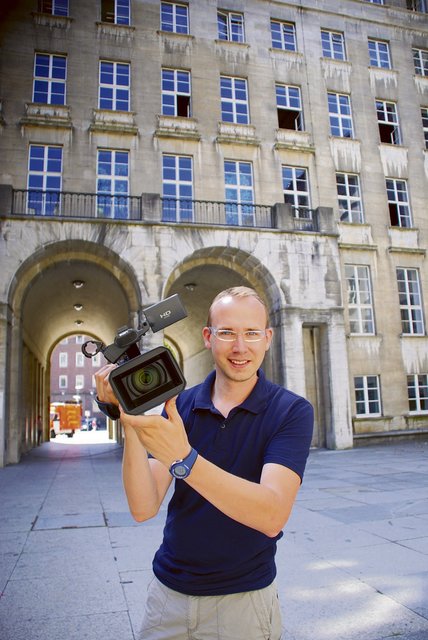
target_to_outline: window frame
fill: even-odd
[[[192,222],[194,218],[194,209],[193,194],[194,190],[193,181],[193,157],[185,154],[178,154],[164,153],[162,157],[162,222]],[[190,171],[190,179],[187,177]]]
[[[380,376],[371,374],[372,375],[364,375],[354,376],[354,395],[356,414],[355,414],[357,418],[371,417],[382,417],[381,387],[380,384]],[[371,405],[378,405],[378,411],[370,411]],[[370,392],[374,392],[376,396],[371,398],[370,396]],[[358,409],[362,405],[365,411],[359,411]],[[359,399],[357,393],[361,393],[363,398]],[[369,385],[370,382],[376,383],[372,386]],[[359,384],[358,381],[362,381]]]
[[[249,104],[248,95],[248,84],[246,78],[231,76],[221,75],[220,80],[221,122],[246,125],[250,124]],[[239,93],[245,93],[245,99],[238,97]],[[227,105],[232,108],[227,109]]]
[[[255,226],[255,210],[254,179],[252,162],[240,160],[224,159],[225,208],[225,216],[226,224],[241,227]]]
[[[131,26],[131,0],[101,0],[101,4],[100,8],[101,12],[101,21],[105,23],[114,24],[120,26]],[[122,11],[124,7],[126,11]],[[114,6],[107,6],[112,5]]]
[[[304,131],[303,107],[302,106],[301,90],[299,86],[280,83],[275,84],[276,103],[278,118],[278,125],[280,129],[284,129],[298,131]],[[294,116],[294,127],[280,126],[284,121],[284,116],[280,112],[285,112],[291,116],[293,120],[293,113],[297,115]],[[283,99],[283,105],[279,104]]]
[[[66,352],[60,351],[59,355],[58,356],[58,364],[59,368],[67,368],[68,366],[68,352]]]
[[[97,204],[97,217],[117,219],[129,219],[130,167],[130,154],[128,150],[99,147],[97,150],[96,182]],[[110,189],[100,189],[101,182],[110,183]],[[107,168],[110,167],[110,173],[106,172],[103,167]],[[116,189],[120,184],[121,190]],[[122,185],[127,188],[123,190]]]
[[[238,43],[245,43],[245,34],[244,13],[217,9],[217,18],[218,40]]]
[[[30,144],[28,156],[28,164],[27,187],[28,191],[26,212],[38,215],[49,215],[58,214],[61,206],[62,177],[63,169],[63,147],[59,145]],[[59,170],[54,170],[57,166],[59,162]],[[37,151],[42,149],[42,155]]]
[[[347,301],[350,335],[359,336],[376,335],[371,277],[371,271],[369,265],[355,264],[345,264],[345,278],[347,289]]]
[[[411,228],[413,225],[412,216],[407,185],[407,180],[392,178],[386,178],[386,186],[388,206],[390,218],[391,227]],[[393,198],[389,197],[393,194]]]
[[[170,33],[175,33],[183,35],[189,35],[190,31],[189,20],[189,8],[187,4],[175,2],[165,2],[163,0],[160,4],[160,30]],[[171,16],[166,16],[166,8],[171,6]],[[178,9],[183,9],[184,11],[183,15],[178,15]],[[185,17],[181,26],[180,22],[183,17]],[[170,29],[168,25],[172,25]]]
[[[45,14],[59,16],[68,17],[69,13],[69,4],[68,0],[39,0],[38,5],[38,11]]]
[[[325,29],[321,28],[321,44],[323,57],[330,59],[337,60],[346,61],[347,57],[346,58],[345,38],[343,32]],[[334,41],[338,36],[339,40]]]
[[[43,104],[60,105],[62,106],[66,104],[67,61],[67,55],[49,53],[35,52],[34,57],[33,84],[33,90],[32,99],[33,103]],[[47,75],[37,75],[40,71],[40,67],[47,67],[40,64],[42,58],[48,58]],[[43,90],[36,88],[37,83],[46,84],[46,88]],[[40,94],[46,94],[46,100],[35,99]],[[58,92],[52,92],[56,85],[63,90]],[[51,99],[55,96],[62,96],[61,101]],[[55,61],[60,61],[64,61],[64,64],[55,65]],[[61,72],[60,76],[56,75]]]
[[[98,108],[104,110],[130,112],[131,84],[131,63],[115,61],[104,59],[99,60],[99,80],[98,103]],[[122,84],[117,81],[122,77],[127,78],[127,84]],[[111,96],[102,96],[103,90],[111,92]],[[127,108],[118,108],[118,103],[125,103]],[[111,77],[112,81],[106,83],[105,76]],[[110,70],[104,69],[107,65],[112,68]],[[124,92],[124,96],[119,96],[120,92]],[[123,71],[127,70],[126,74],[121,72],[123,67]]]
[[[293,217],[303,219],[312,219],[311,200],[310,190],[308,169],[304,167],[282,164],[281,169],[282,185],[284,200],[285,203],[291,205],[293,212]],[[286,182],[292,185],[292,188],[286,188]],[[300,185],[305,185],[305,189],[299,188]]]
[[[428,49],[414,48],[412,49],[415,74],[420,76],[427,77],[428,75]]]
[[[399,301],[401,326],[403,336],[425,336],[425,323],[419,269],[415,268],[401,267],[396,267],[396,278]],[[414,276],[413,281],[409,276]]]
[[[407,385],[409,409],[409,413],[414,415],[419,414],[428,414],[428,374],[409,374],[407,377]],[[425,393],[421,394],[421,389],[425,389]],[[412,397],[411,390],[413,390],[413,395]],[[415,408],[411,408],[413,404]],[[422,382],[421,379],[425,379]]]
[[[67,389],[68,387],[68,375],[66,374],[62,374],[58,376],[58,388],[61,389]]]
[[[428,149],[428,107],[421,107],[421,112],[422,126],[424,137],[425,145],[425,149]]]
[[[271,43],[272,49],[293,52],[297,52],[297,40],[295,23],[281,20],[272,19],[270,20],[271,36]],[[274,25],[278,25],[279,28],[274,28]],[[291,29],[286,30],[286,27],[291,27]],[[280,44],[280,46],[276,46],[276,42]],[[273,36],[277,36],[279,34],[279,38]]]
[[[397,105],[395,102],[387,100],[375,99],[375,104],[380,140],[382,143],[387,144],[401,145],[402,143],[401,130],[399,120]],[[387,139],[389,136],[390,140]]]
[[[392,69],[392,62],[389,42],[384,40],[380,40],[373,38],[368,38],[368,46],[369,58],[370,66],[378,68],[387,69]]]
[[[340,218],[341,222],[357,224],[364,224],[364,210],[361,192],[360,176],[358,174],[346,172],[336,172],[336,185]],[[359,205],[357,209],[357,219],[355,219],[354,207],[352,205],[357,202]],[[342,187],[345,193],[341,194],[338,189]],[[343,182],[339,183],[339,177],[343,177]],[[351,184],[351,178],[355,179],[355,184]],[[353,195],[352,190],[356,190],[357,195]],[[342,203],[346,203],[346,206],[342,206]]]
[[[184,117],[188,118],[192,116],[191,93],[191,74],[188,70],[168,68],[162,68],[161,73],[161,109],[162,115],[178,117]],[[165,86],[172,84],[172,89],[165,89]],[[183,89],[187,86],[187,91]],[[167,75],[173,76],[168,78]]]
[[[332,92],[327,92],[328,102],[329,119],[330,127],[330,132],[332,136],[353,139],[354,137],[354,131],[351,100],[348,94]],[[332,107],[334,107],[335,111],[332,111]],[[349,134],[345,135],[346,131]]]

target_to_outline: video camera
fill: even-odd
[[[93,340],[87,341],[82,345],[82,352],[86,357],[91,358],[101,351],[109,363],[119,363],[119,366],[110,373],[109,381],[118,400],[126,413],[138,415],[164,402],[184,389],[186,385],[185,379],[172,353],[166,347],[159,347],[142,354],[137,344],[150,328],[154,333],[186,317],[187,313],[177,293],[161,302],[146,308],[143,312],[146,319],[139,330],[125,326],[118,329],[117,334],[112,344],[105,346],[102,342]]]

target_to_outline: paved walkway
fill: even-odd
[[[121,484],[121,447],[100,440],[104,435],[90,432],[71,442],[64,437],[45,444],[26,455],[20,463],[0,470],[0,640],[132,640],[137,637],[153,554],[160,541],[165,510],[153,521],[138,525],[129,516]],[[310,456],[306,476],[284,538],[279,542],[277,558],[279,587],[285,625],[284,640],[428,640],[428,443],[398,443],[391,445],[365,447],[349,451],[313,451]]]

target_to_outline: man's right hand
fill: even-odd
[[[109,373],[118,366],[114,364],[107,364],[97,371],[94,376],[96,384],[97,397],[100,402],[114,404],[115,406],[119,406],[119,403],[114,393],[109,381]]]

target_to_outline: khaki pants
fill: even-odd
[[[188,596],[167,588],[154,577],[149,586],[145,613],[140,634],[139,640],[280,640],[282,629],[280,609],[275,582],[265,589],[222,596]]]

